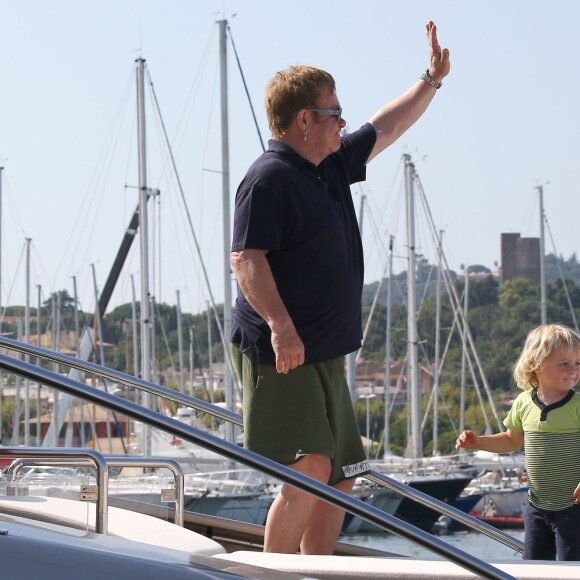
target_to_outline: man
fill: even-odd
[[[349,185],[365,179],[366,164],[397,139],[423,114],[450,68],[448,49],[440,49],[434,23],[426,24],[430,53],[430,66],[413,88],[379,110],[360,130],[341,136],[345,123],[332,76],[314,67],[296,66],[276,74],[266,88],[266,108],[272,136],[268,149],[249,169],[237,192],[231,262],[240,288],[232,323],[233,354],[244,391],[245,447],[349,494],[357,476],[369,470],[344,374],[344,355],[361,347],[361,297],[363,281],[363,257],[362,246]],[[332,554],[345,512],[285,484],[271,507],[266,524],[264,551],[312,554]]]

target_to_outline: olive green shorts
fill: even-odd
[[[300,366],[286,374],[277,373],[274,366],[256,364],[251,352],[241,354],[237,345],[232,345],[234,366],[243,386],[244,445],[248,449],[285,465],[293,464],[306,454],[322,454],[332,459],[332,470],[328,483],[334,485],[343,480],[355,477],[369,470],[344,372],[344,358],[340,357],[327,362]]]

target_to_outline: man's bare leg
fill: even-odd
[[[294,553],[298,550],[303,536],[319,500],[307,493],[303,492],[292,486],[285,484],[270,508],[266,523],[264,546],[264,552]],[[324,483],[328,482],[331,470],[331,462],[327,456],[313,454],[308,455],[289,467]]]
[[[334,553],[335,546],[343,524],[345,514],[344,510],[336,507],[322,500],[318,500],[302,538],[300,546],[302,554],[310,554],[329,555]],[[353,479],[342,481],[332,487],[346,493],[351,493],[355,480]]]

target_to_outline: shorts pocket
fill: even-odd
[[[259,377],[259,366],[256,361],[255,353],[252,351],[248,351],[242,355],[243,357],[243,379],[242,381],[244,386],[250,387],[254,391],[258,389]]]

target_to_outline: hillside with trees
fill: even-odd
[[[506,403],[519,392],[511,375],[528,331],[541,323],[540,288],[523,278],[513,279],[502,284],[491,274],[479,269],[477,275],[470,268],[468,322],[485,375],[489,384],[501,420],[505,415]],[[547,316],[549,322],[561,323],[574,328],[580,315],[580,286],[576,281],[580,268],[574,255],[567,261],[552,255],[547,258],[547,281]],[[446,454],[453,451],[459,414],[459,397],[463,348],[459,333],[455,330],[450,337],[441,379],[441,398],[444,411],[439,413],[439,451]],[[421,260],[419,268],[417,294],[428,297],[419,305],[418,324],[421,365],[429,367],[434,360],[436,307],[435,292],[436,268]],[[385,360],[386,340],[386,297],[378,300],[362,351],[362,358],[380,361]],[[401,360],[406,356],[407,312],[405,303],[396,299],[393,291],[391,334],[391,354],[393,359]],[[485,431],[485,422],[472,380],[467,378],[467,408],[465,412],[466,427],[480,433]],[[390,418],[390,449],[400,455],[405,449],[407,416],[405,408]],[[383,440],[384,406],[382,401],[375,399],[370,404],[370,437],[374,442]],[[442,298],[440,339],[443,349],[455,321],[449,300]],[[426,454],[431,452],[432,420],[426,417],[423,443]],[[361,433],[366,433],[366,402],[357,402],[357,412]],[[372,288],[367,287],[366,302],[363,308],[363,319],[368,318],[373,298],[369,290],[376,292],[380,283],[375,283]],[[462,305],[465,276],[453,276],[456,291]],[[401,273],[393,283],[406,287],[406,273]],[[487,414],[493,430],[498,430],[488,403]],[[571,276],[563,282],[559,277],[562,271]],[[380,445],[374,449],[378,456],[382,456],[383,450]],[[380,291],[387,286],[383,283]]]
[[[483,266],[472,267],[469,271],[468,322],[482,366],[501,418],[506,408],[504,402],[516,394],[512,370],[528,331],[541,322],[540,289],[524,279],[514,279],[502,284]],[[443,408],[439,415],[439,451],[445,454],[453,450],[459,413],[459,387],[461,382],[462,346],[457,328],[449,335],[454,325],[454,315],[449,301],[443,296],[441,310],[441,348],[445,347],[445,361],[441,381],[441,404]],[[562,323],[573,327],[580,314],[580,267],[574,254],[567,259],[552,255],[547,256],[547,308],[549,321]],[[105,365],[132,374],[134,367],[133,355],[132,304],[124,304],[107,313],[102,320],[103,341],[107,344]],[[437,268],[420,257],[417,261],[418,297],[424,297],[419,306],[418,327],[422,366],[429,368],[434,359]],[[365,324],[378,288],[379,293],[361,355],[364,360],[384,361],[386,346],[386,283],[365,285],[363,300],[363,324]],[[158,304],[155,308],[155,359],[158,369],[178,369],[177,311],[174,305]],[[57,318],[64,334],[74,336],[75,324],[74,301],[65,289],[51,296],[41,307],[40,326],[38,330],[36,308],[31,309],[31,337],[50,334],[54,330]],[[208,366],[208,315],[204,312],[199,314],[182,313],[182,325],[185,368],[199,370]],[[402,362],[406,354],[406,272],[394,275],[391,286],[393,290],[391,336],[391,357]],[[390,446],[392,451],[399,454],[404,452],[407,428],[406,409],[395,409],[390,421]],[[485,423],[476,392],[468,378],[467,391],[466,426],[480,433],[485,429]],[[384,405],[380,399],[369,401],[369,428],[371,440],[379,442],[383,439]],[[13,306],[6,309],[1,331],[14,338],[22,335],[23,306]],[[223,350],[217,324],[211,316],[212,362],[223,361]],[[465,275],[451,272],[451,278],[462,305]],[[356,405],[361,433],[366,434],[366,401],[359,401]],[[432,419],[426,418],[423,443],[426,454],[431,450]],[[158,381],[176,389],[176,372],[161,372]],[[80,312],[79,326],[97,328],[93,314]],[[3,408],[3,414],[9,423],[11,409]],[[382,448],[379,444],[372,452],[382,456]],[[218,307],[220,318],[224,309]],[[75,344],[66,346],[74,351]],[[492,422],[492,428],[497,431],[497,425]]]

